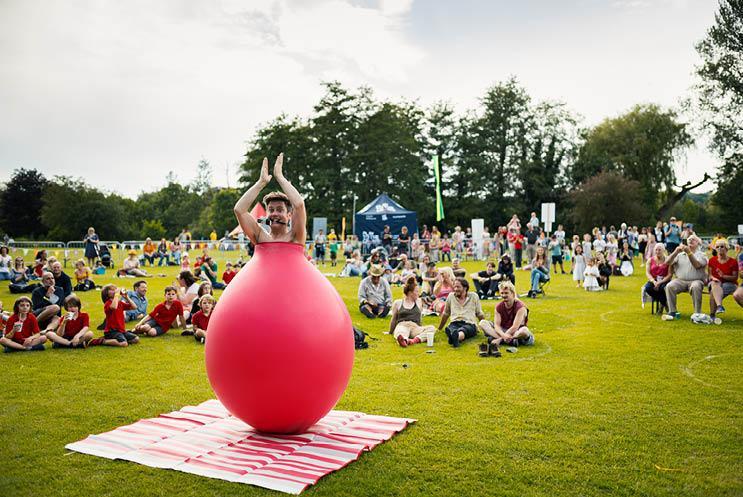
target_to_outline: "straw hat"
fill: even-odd
[[[132,249],[127,252],[128,255],[137,255],[137,251],[136,251]]]
[[[382,276],[384,271],[380,265],[372,265],[370,269],[369,270],[369,275],[372,276],[378,277]]]

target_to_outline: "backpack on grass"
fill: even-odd
[[[365,349],[369,347],[369,344],[365,341],[368,334],[357,328],[353,327],[354,340],[355,344],[355,349]]]

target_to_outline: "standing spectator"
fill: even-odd
[[[0,246],[0,281],[12,279],[12,272],[11,268],[12,264],[12,259],[9,255],[9,250],[7,246]]]
[[[492,249],[492,243],[493,243],[491,235],[487,226],[485,226],[482,235],[482,255],[485,260],[489,260]]]
[[[675,252],[681,241],[680,236],[680,228],[675,217],[671,217],[668,225],[664,228],[663,235],[667,251],[671,254]]]
[[[39,325],[47,330],[55,329],[59,322],[59,316],[61,316],[61,306],[64,300],[64,294],[62,288],[55,286],[55,282],[54,275],[49,272],[44,272],[41,279],[42,286],[35,288],[32,294],[33,313],[38,321]]]
[[[528,223],[529,226],[533,226],[537,228],[538,229],[539,228],[539,224],[540,222],[535,212],[531,212],[530,219]]]
[[[156,256],[155,254],[157,249],[155,245],[152,241],[150,237],[147,237],[143,246],[143,251],[144,265],[149,260],[150,265],[154,267],[154,260]]]
[[[325,257],[325,250],[326,238],[324,234],[322,229],[320,229],[314,239],[314,243],[315,259],[317,265],[322,264],[324,267]]]
[[[166,265],[170,265],[170,262],[168,252],[168,244],[166,239],[163,237],[158,245],[156,256],[159,260],[158,261],[158,266],[162,266],[164,261]]]
[[[401,231],[398,237],[398,241],[400,253],[410,255],[410,243],[411,239],[409,231],[407,226],[402,226]]]
[[[656,226],[654,229],[653,233],[655,237],[657,243],[664,243],[665,239],[665,237],[664,232],[665,232],[663,224],[661,221],[657,221]],[[666,248],[667,250],[667,245]]]
[[[576,287],[580,287],[585,277],[586,263],[586,259],[583,253],[583,249],[581,244],[577,243],[575,246],[572,265],[573,279],[576,283]]]
[[[368,271],[369,275],[361,281],[358,290],[359,308],[362,314],[369,318],[373,318],[377,317],[381,318],[386,317],[390,310],[392,302],[392,295],[389,283],[381,277],[384,271],[380,265],[374,265]]]
[[[713,318],[717,315],[724,313],[725,309],[722,303],[724,298],[735,293],[737,287],[738,273],[738,265],[735,259],[728,257],[729,246],[727,240],[723,239],[719,239],[714,247],[718,253],[709,260],[708,268],[710,281],[709,283],[710,293],[710,314]]]
[[[146,295],[148,290],[148,284],[143,280],[139,280],[133,284],[133,289],[127,292],[128,299],[134,306],[134,308],[125,311],[125,322],[140,320],[147,314],[148,302]]]
[[[644,251],[641,252],[641,256],[646,264],[651,258],[652,258],[655,252],[654,248],[657,243],[654,233],[648,233],[647,242]],[[665,245],[664,248],[665,251]]]
[[[382,237],[382,246],[389,255],[392,251],[393,235],[391,231],[390,226],[385,225],[383,230]]]
[[[538,226],[535,226],[530,223],[527,230],[525,234],[526,248],[526,257],[528,261],[532,261],[535,257],[536,253],[537,242],[539,238],[539,231]]]
[[[481,307],[481,303],[479,298],[475,292],[469,292],[469,283],[463,278],[457,278],[454,283],[453,292],[448,295],[444,308],[441,314],[441,319],[437,330],[441,331],[446,326],[445,332],[448,338],[449,343],[454,347],[459,347],[461,342],[469,338],[476,336],[479,322],[485,317]],[[446,324],[451,316],[451,322],[447,327]]]
[[[23,296],[16,300],[13,307],[13,313],[6,322],[3,336],[0,339],[0,344],[3,345],[7,352],[18,351],[45,350],[44,345],[46,338],[40,331],[39,325],[35,316],[31,311],[32,303],[28,297]]]
[[[564,249],[566,245],[565,241],[566,235],[562,224],[559,224],[557,230],[553,233],[557,240]]]
[[[99,257],[99,238],[95,231],[93,227],[89,227],[83,241],[84,241],[84,249],[85,257],[87,258],[89,267],[94,267],[96,259]]]
[[[439,252],[441,245],[441,234],[436,226],[433,226],[430,238],[429,245],[430,255],[433,263],[439,262]]]
[[[548,249],[550,250],[552,262],[554,269],[555,274],[557,274],[557,266],[560,265],[561,274],[566,274],[563,265],[563,259],[562,246],[557,239],[556,235],[553,234],[548,245]]]
[[[649,241],[649,237],[647,227],[642,227],[641,231],[637,237],[638,253],[640,254],[641,262],[641,266],[644,266],[645,260],[645,255]]]
[[[59,261],[55,261],[51,266],[52,273],[54,276],[55,281],[55,285],[63,289],[63,300],[67,298],[72,292],[72,283],[70,278],[67,274],[63,272],[62,265]]]
[[[520,233],[515,233],[513,236],[513,243],[514,253],[516,268],[520,269],[522,266],[523,248],[524,236]]]
[[[667,308],[667,302],[665,290],[667,284],[670,280],[672,275],[666,261],[666,256],[664,244],[654,244],[653,255],[648,261],[646,267],[646,275],[647,281],[643,287],[641,293],[641,304],[644,309],[647,296],[660,303],[662,309]]]
[[[694,310],[694,314],[701,314],[703,286],[707,276],[706,267],[708,262],[705,254],[701,249],[701,240],[695,234],[688,238],[688,245],[678,245],[668,258],[667,263],[673,272],[675,278],[666,285],[666,293],[668,304],[668,314],[663,315],[663,320],[680,319],[676,303],[678,293],[685,292],[691,293]],[[669,235],[668,240],[673,239]]]

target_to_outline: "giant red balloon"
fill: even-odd
[[[260,431],[275,433],[295,433],[304,431],[328,413],[341,397],[350,379],[354,357],[354,344],[350,315],[340,296],[328,280],[305,259],[302,244],[272,242],[257,245],[254,256],[239,272],[223,293],[210,319],[205,353],[207,373],[214,392],[229,412]]]

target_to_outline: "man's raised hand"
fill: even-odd
[[[269,174],[268,165],[268,159],[264,157],[261,169],[260,182],[264,184],[265,185],[269,183],[272,178],[273,177]]]
[[[283,152],[277,156],[274,166],[274,174],[277,178],[278,179],[283,179],[283,157],[284,159]]]

